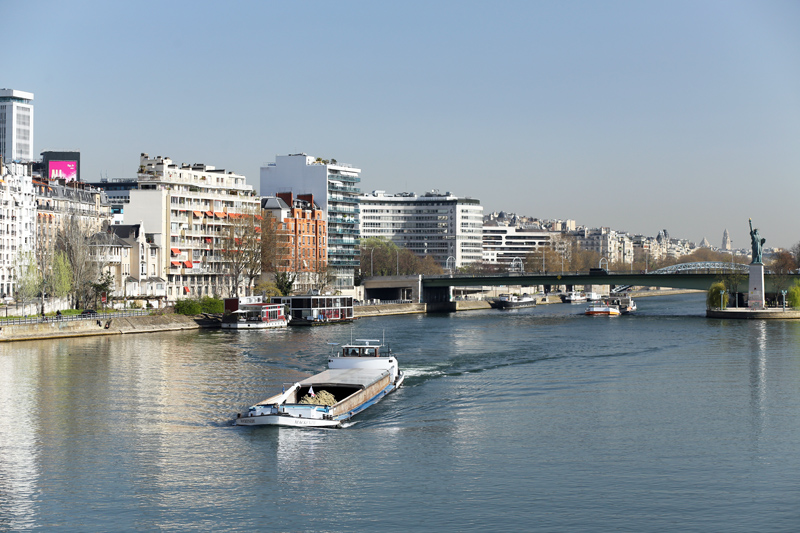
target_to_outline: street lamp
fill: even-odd
[[[724,295],[726,291],[724,290],[720,290],[720,309],[723,310],[724,310]]]
[[[370,253],[371,273],[371,277],[374,277],[374,263],[373,258],[374,248],[370,248]]]
[[[396,250],[396,275],[399,276],[399,247],[397,247]]]
[[[786,299],[787,290],[781,290],[782,297],[783,303],[783,311],[785,311]]]

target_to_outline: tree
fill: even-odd
[[[769,265],[769,269],[773,275],[773,281],[776,294],[788,287],[790,280],[790,274],[797,269],[797,265],[792,254],[786,251],[782,251],[777,254]]]
[[[76,215],[72,215],[59,232],[57,242],[57,249],[65,253],[69,261],[72,276],[71,285],[74,306],[78,308],[83,307],[91,300],[91,290],[90,283],[93,278],[93,269],[89,238],[92,233],[91,229],[85,221]]]
[[[219,240],[221,248],[220,255],[226,266],[229,281],[227,291],[233,297],[238,297],[240,285],[246,280],[247,288],[260,273],[261,263],[261,252],[260,231],[256,229],[260,227],[255,217],[256,213],[251,210],[241,213],[228,213],[228,223],[223,229]]]
[[[62,298],[68,295],[72,288],[72,275],[70,263],[66,253],[62,250],[55,251],[51,273],[45,284],[48,292],[57,298]]]
[[[107,295],[113,291],[115,279],[113,274],[109,272],[104,272],[100,277],[97,282],[90,282],[90,286],[92,291],[92,295],[94,302],[94,307],[97,307],[98,298],[105,294]]]
[[[706,303],[708,308],[724,309],[728,302],[728,297],[729,293],[725,289],[725,284],[721,281],[717,281],[710,286],[708,290]]]
[[[15,268],[15,276],[16,280],[15,287],[15,296],[24,302],[33,300],[33,298],[39,295],[42,288],[42,276],[37,266],[35,255],[30,251],[19,253]]]
[[[294,283],[297,277],[297,274],[292,272],[284,272],[280,271],[275,273],[275,285],[282,296],[287,296],[292,294]]]
[[[788,304],[793,308],[800,308],[800,280],[796,280],[792,286],[788,290],[786,298]]]

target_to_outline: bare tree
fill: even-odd
[[[92,232],[88,224],[78,216],[72,215],[59,232],[57,243],[57,248],[65,253],[71,266],[73,302],[76,308],[82,307],[90,301],[91,293],[90,284],[96,271],[93,264],[89,242],[89,238]]]
[[[231,297],[238,297],[241,283],[246,279],[247,287],[251,285],[253,279],[258,276],[261,262],[260,256],[261,247],[259,225],[254,212],[248,213],[228,213],[228,223],[223,229],[220,240],[221,248],[220,255],[228,270],[229,283],[228,291]]]

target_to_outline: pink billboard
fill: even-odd
[[[49,175],[50,179],[63,179],[69,182],[77,179],[77,161],[49,161]]]

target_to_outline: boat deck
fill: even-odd
[[[329,369],[303,380],[299,382],[301,386],[313,386],[317,387],[328,386],[355,386],[365,388],[380,380],[385,376],[389,375],[389,371],[382,369],[358,368],[351,368],[347,369]]]

